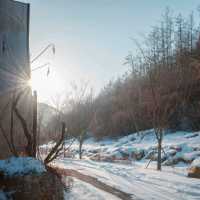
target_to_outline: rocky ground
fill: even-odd
[[[136,161],[157,161],[157,143],[155,135],[152,129],[142,132],[139,135],[135,134],[131,134],[127,136],[116,139],[106,139],[99,141],[95,141],[92,137],[86,140],[83,146],[83,159],[89,159],[95,161],[113,162],[130,163]],[[200,132],[177,132],[173,133],[166,133],[164,137],[163,143],[162,158],[162,166],[175,166],[181,164],[181,163],[188,167],[191,165],[194,169],[195,166],[198,167],[200,162],[199,160],[200,156]],[[75,142],[72,146],[69,153],[64,155],[68,157],[78,158],[78,142]],[[44,145],[42,149],[48,148],[48,145]],[[68,140],[67,143],[71,143]]]

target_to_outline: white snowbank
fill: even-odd
[[[191,166],[194,167],[199,167],[200,169],[200,157],[198,158],[197,158],[192,162]]]
[[[29,174],[40,174],[46,171],[45,167],[44,166],[41,161],[35,159],[30,157],[12,157],[6,160],[0,160],[0,171],[6,176],[21,176]]]
[[[7,200],[7,198],[5,194],[1,189],[0,191],[0,200]]]

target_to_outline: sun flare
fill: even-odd
[[[43,101],[48,102],[56,95],[63,92],[65,84],[64,83],[60,76],[54,72],[51,72],[49,76],[48,76],[44,73],[39,72],[36,72],[32,73],[32,76],[28,83],[29,87],[30,85],[33,91],[36,90],[38,94],[38,97],[39,101]]]

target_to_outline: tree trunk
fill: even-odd
[[[65,132],[66,126],[64,122],[62,124],[62,130],[61,137],[57,142],[53,148],[52,148],[50,152],[44,160],[44,162],[46,165],[51,162],[55,159],[56,159],[59,154],[59,153],[63,148],[64,144]]]
[[[80,140],[79,145],[79,159],[82,159],[82,148],[83,142],[84,141]]]
[[[161,155],[162,145],[162,141],[160,138],[158,141],[158,151],[157,164],[157,170],[161,171],[161,166],[162,160]]]

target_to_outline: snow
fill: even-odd
[[[87,160],[75,160],[63,159],[56,162],[55,165],[65,169],[71,169],[76,170],[79,172],[96,178],[100,181],[116,188],[120,190],[133,195],[133,199],[154,200],[175,200],[179,199],[184,200],[195,200],[199,199],[200,195],[200,182],[198,179],[194,179],[186,177],[186,170],[185,165],[176,166],[176,168],[168,167],[163,167],[163,171],[155,171],[155,163],[153,163],[151,168],[145,169],[146,162],[136,162],[131,165],[126,165],[115,163],[98,162]]]
[[[193,161],[195,159],[199,156],[200,156],[200,151],[196,151],[196,152],[182,153],[177,153],[177,156],[175,156],[181,158],[187,162]]]
[[[0,200],[7,200],[6,194],[1,190],[0,191]]]
[[[44,166],[41,161],[35,159],[30,157],[12,157],[6,160],[0,160],[0,171],[6,176],[21,176],[29,174],[40,174],[46,171],[45,167]]]
[[[95,141],[92,137],[86,140],[83,145],[83,158],[88,159],[106,161],[121,161],[126,160],[130,161],[135,160],[144,160],[152,158],[155,160],[157,159],[157,143],[154,131],[152,130],[148,130],[139,133],[141,134],[131,134],[127,136],[116,139],[111,139],[107,138],[100,141]],[[168,164],[177,164],[180,162],[190,163],[196,158],[200,157],[200,132],[184,132],[181,131],[173,133],[166,133],[164,137],[163,144],[163,150],[162,155],[163,159],[163,163]],[[78,158],[78,143],[79,142],[75,141],[71,148],[71,153],[74,157]],[[70,143],[70,141],[67,141],[66,144]]]
[[[196,167],[200,168],[200,157],[198,158],[197,158],[193,161],[191,165],[192,167]]]
[[[68,200],[118,200],[120,199],[108,193],[98,189],[94,187],[87,183],[81,181],[77,179],[73,178],[73,186],[65,192],[65,199]],[[67,179],[70,179],[70,177],[67,177]]]
[[[146,166],[149,161],[148,155],[152,154],[156,157],[157,142],[153,130],[143,131],[142,135],[133,134],[117,139],[111,139],[107,138],[101,141],[96,141],[92,138],[86,140],[83,146],[83,154],[84,160],[65,158],[60,158],[53,164],[61,168],[77,170],[80,173],[97,178],[99,181],[125,192],[133,195],[133,199],[154,200],[175,200],[179,199],[184,200],[195,200],[200,199],[200,183],[199,179],[187,178],[189,166],[200,166],[200,132],[178,132],[165,134],[163,144],[164,153],[161,155],[166,158],[163,162],[162,171],[156,171],[156,162],[152,161],[146,170]],[[100,162],[90,160],[95,156],[121,159],[124,155],[129,162],[123,162],[124,164],[110,160],[110,162],[103,162],[103,158]],[[71,150],[77,159],[78,157],[78,142],[76,142],[72,145]],[[139,159],[131,156],[133,154],[138,155],[144,153],[143,157]],[[167,161],[170,166],[163,166]],[[178,161],[176,162],[169,162],[170,161]]]

